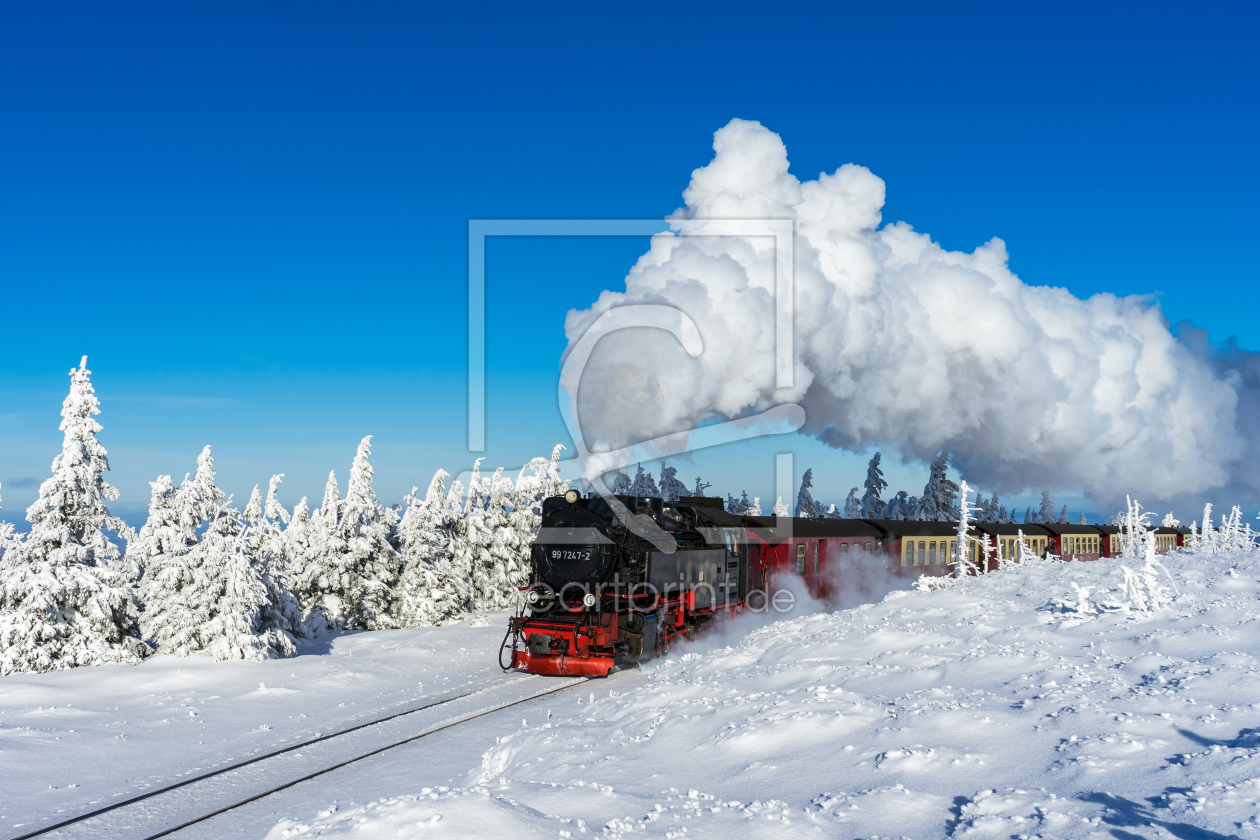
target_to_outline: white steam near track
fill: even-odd
[[[583,375],[577,403],[589,447],[617,447],[690,428],[709,418],[742,416],[780,403],[800,403],[808,414],[805,430],[833,446],[851,450],[888,444],[919,460],[947,448],[968,479],[1007,492],[1028,488],[1083,488],[1097,500],[1112,501],[1131,491],[1167,500],[1252,485],[1241,469],[1252,446],[1239,421],[1256,397],[1244,368],[1255,367],[1254,354],[1219,355],[1194,331],[1197,346],[1173,336],[1159,307],[1147,298],[1101,294],[1082,300],[1063,288],[1027,285],[1008,269],[1005,244],[996,237],[970,253],[947,251],[903,221],[881,226],[886,184],[866,168],[852,163],[803,183],[790,173],[786,148],[779,136],[756,122],[735,119],[715,134],[713,161],[695,172],[672,219],[679,234],[696,230],[704,219],[791,218],[796,224],[794,388],[774,388],[774,240],[660,234],[626,277],[626,292],[605,291],[590,309],[569,312],[565,328],[571,346],[600,313],[626,303],[667,303],[693,317],[704,341],[704,353],[691,359],[667,333],[649,329],[627,330],[602,339]]]

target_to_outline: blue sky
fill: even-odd
[[[466,231],[468,218],[658,218],[678,207],[691,171],[711,159],[712,133],[734,117],[758,120],[782,135],[801,179],[856,161],[888,182],[884,221],[906,220],[951,249],[970,250],[996,235],[1007,241],[1012,267],[1027,283],[1064,286],[1077,295],[1155,293],[1173,324],[1185,320],[1250,349],[1260,348],[1258,270],[1253,256],[1257,215],[1255,7],[1064,4],[829,4],[825,6],[699,5],[438,7],[415,4],[266,3],[10,6],[0,29],[0,282],[4,311],[0,373],[0,460],[6,519],[19,519],[59,447],[58,415],[70,367],[88,353],[123,514],[141,517],[154,476],[189,472],[202,445],[214,445],[222,485],[243,500],[253,485],[284,471],[284,501],[318,495],[330,468],[344,477],[359,437],[374,434],[378,492],[389,503],[442,467],[454,473],[471,465],[466,448]],[[565,312],[619,286],[645,240],[495,240],[488,249],[488,464],[516,465],[566,439],[554,399]],[[681,474],[704,473],[717,490],[771,493],[774,451],[791,450],[816,473],[817,496],[835,500],[860,481],[863,461],[805,439],[778,439],[696,458]],[[926,476],[921,465],[891,466],[890,483],[916,493]],[[1057,496],[1079,508],[1069,487]]]

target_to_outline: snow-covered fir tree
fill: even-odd
[[[949,453],[942,451],[933,461],[930,467],[929,480],[919,501],[916,518],[922,521],[953,521],[958,517],[957,501],[959,486],[948,478],[948,469]]]
[[[754,497],[753,502],[745,512],[744,515],[755,517],[762,516],[763,512],[760,503],[759,497]]]
[[[1060,524],[1070,524],[1070,519],[1067,510],[1067,505],[1064,504],[1056,521]]]
[[[1078,524],[1082,525],[1086,525],[1087,523],[1085,511],[1082,508],[1078,522]]]
[[[173,485],[171,475],[161,475],[151,485],[151,498],[147,520],[133,540],[128,543],[126,556],[139,584],[142,603],[148,600],[149,585],[161,575],[163,566],[170,560],[177,563],[186,556],[189,548],[196,540],[196,518],[184,515],[182,509],[186,498]]]
[[[79,367],[70,371],[71,389],[62,406],[60,430],[64,433],[62,452],[52,462],[52,476],[41,485],[38,497],[26,512],[32,531],[18,543],[8,538],[0,575],[0,675],[28,671],[46,671],[111,662],[135,662],[150,651],[139,639],[137,605],[127,581],[116,565],[121,553],[105,534],[106,530],[125,531],[125,526],[108,512],[106,501],[117,498],[117,491],[102,478],[108,467],[107,452],[95,437],[102,427],[93,419],[100,411],[84,356]]]
[[[778,497],[772,510],[772,515],[775,517],[786,517],[790,516],[790,511],[782,501],[782,497]]]
[[[638,465],[637,473],[630,489],[629,495],[640,497],[660,497],[660,492],[657,487],[653,476],[643,470],[642,465]]]
[[[262,628],[263,615],[269,601],[266,585],[251,561],[248,539],[241,513],[229,505],[215,511],[199,541],[192,549],[192,564],[199,575],[194,585],[183,590],[185,602],[196,609],[199,620],[179,641],[183,643],[172,651],[170,642],[159,647],[161,651],[185,655],[197,651],[204,651],[217,660],[242,659],[257,661],[293,655],[293,639],[281,630]]]
[[[794,516],[805,518],[816,518],[822,516],[822,511],[810,492],[812,485],[812,467],[804,472],[797,497]]]
[[[151,499],[148,516],[135,541],[128,545],[128,553],[139,572],[138,590],[143,610],[140,619],[142,635],[157,644],[156,639],[163,631],[163,623],[171,618],[172,605],[168,603],[168,596],[192,584],[195,578],[190,556],[191,548],[197,541],[197,529],[201,519],[185,509],[192,506],[187,483],[179,490],[174,487],[170,476],[163,475],[151,484]],[[191,623],[191,618],[180,623]]]
[[[1036,522],[1044,524],[1049,524],[1056,523],[1059,518],[1055,511],[1054,503],[1047,490],[1043,490],[1041,504],[1038,512],[1036,515]]]
[[[835,504],[831,504],[823,514],[823,518],[836,519],[841,518],[841,514],[837,509]]]
[[[691,491],[691,495],[697,497],[703,497],[708,489],[712,484],[708,482],[703,482],[700,476],[697,476],[695,480],[695,485]]]
[[[884,519],[885,505],[882,499],[882,495],[887,486],[880,468],[881,453],[877,452],[869,462],[866,478],[864,482],[864,494],[861,500],[861,518],[868,519]]]
[[[484,579],[486,570],[494,564],[489,550],[491,541],[488,529],[486,512],[488,491],[480,475],[481,459],[476,459],[467,490],[467,499],[462,512],[463,538],[456,542],[457,563],[461,568],[466,569],[472,589],[473,606],[478,609],[482,606],[478,599],[480,584]]]
[[[376,630],[394,627],[390,608],[401,559],[390,541],[398,514],[379,504],[372,487],[373,470],[369,463],[371,435],[360,441],[351,469],[344,502],[338,499],[335,476],[331,474],[319,515],[318,538],[323,541],[317,556],[307,567],[299,584],[308,631],[313,635],[344,629]]]
[[[301,637],[304,633],[301,609],[295,594],[294,564],[285,535],[285,529],[291,522],[291,517],[278,498],[278,488],[283,479],[283,473],[271,476],[266,502],[257,506],[258,487],[254,487],[254,492],[246,511],[247,545],[251,562],[263,582],[268,598],[260,616],[259,629],[264,632],[274,631],[288,638]]]
[[[688,495],[688,489],[677,477],[677,468],[667,466],[666,462],[662,460],[659,488],[661,496],[666,501],[676,501],[683,495]]]
[[[506,609],[515,606],[519,587],[528,577],[528,551],[530,532],[513,528],[510,518],[513,482],[502,474],[502,468],[498,468],[487,482],[487,489],[483,530],[489,564],[481,567],[474,566],[474,598],[479,609]]]
[[[631,481],[628,475],[623,471],[617,470],[610,485],[610,492],[614,495],[632,495],[631,490]]]
[[[404,565],[395,603],[395,615],[398,626],[409,627],[438,625],[471,609],[469,585],[465,579],[455,573],[451,548],[453,522],[449,514],[445,487],[446,471],[438,470],[433,477],[423,499],[416,496],[416,487],[406,498],[407,506],[398,530]]]
[[[163,501],[166,489],[163,475],[154,484],[149,519],[142,528],[136,549],[145,568],[139,587],[143,610],[140,622],[144,638],[161,652],[186,655],[203,650],[206,646],[197,634],[199,627],[209,620],[215,609],[217,571],[221,558],[210,556],[211,565],[207,570],[201,567],[206,558],[206,550],[193,553],[200,540],[198,530],[227,504],[226,495],[216,486],[211,447],[205,446],[199,456],[197,470],[191,479],[186,476],[179,489],[171,491],[169,503]],[[166,532],[171,539],[155,544]],[[162,521],[168,516],[172,520],[169,526]]]
[[[1035,522],[1035,519],[1032,514],[1030,507],[1028,507],[1025,512],[1023,520],[1023,524],[1030,524]]]
[[[304,495],[295,506],[287,526],[283,532],[285,547],[285,554],[288,559],[291,590],[301,610],[301,595],[299,583],[303,578],[305,569],[314,556],[315,546],[314,524],[311,519],[308,499]]]
[[[0,521],[0,567],[4,566],[3,565],[5,553],[15,547],[21,540],[21,535],[17,533],[13,524],[6,521]]]
[[[854,487],[850,491],[846,499],[844,509],[844,518],[854,519],[858,518],[862,518],[861,504],[857,496],[858,488]]]
[[[891,520],[903,520],[912,519],[917,509],[917,498],[907,495],[906,491],[898,491],[889,501],[884,511],[884,518]]]
[[[471,611],[475,606],[472,587],[472,549],[469,543],[468,524],[465,513],[463,484],[456,479],[452,483],[445,500],[445,510],[450,532],[451,574],[450,581],[461,591],[464,611]]]
[[[728,494],[726,504],[726,510],[730,513],[737,515],[747,515],[752,505],[748,498],[746,491],[742,491],[741,499],[737,499]]]
[[[169,550],[150,555],[140,587],[145,607],[141,621],[145,637],[159,652],[177,655],[205,653],[217,659],[264,659],[293,655],[293,639],[273,617],[278,608],[270,596],[262,573],[255,565],[253,553],[264,537],[259,524],[249,525],[217,486],[210,446],[199,455],[197,472],[174,492],[169,509],[156,500],[166,492],[167,476],[153,483],[155,502],[140,538],[141,545],[147,547],[146,534],[170,533]],[[249,517],[260,524],[263,515],[262,499],[256,491],[247,508]],[[165,518],[174,524],[162,526]]]

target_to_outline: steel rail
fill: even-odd
[[[337,731],[244,760],[114,803],[23,834],[13,836],[8,840],[28,840],[163,794],[183,787],[334,738],[483,692],[502,682],[501,676],[465,690],[456,690],[436,697],[416,706],[359,723]]]
[[[577,677],[564,685],[558,686],[512,701],[461,716],[425,730],[419,733],[351,758],[215,810],[143,838],[143,840],[157,840],[214,817],[359,761],[469,721],[560,691],[570,688],[589,681],[589,677]]]

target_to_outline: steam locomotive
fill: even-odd
[[[541,526],[531,550],[531,572],[520,614],[513,617],[499,654],[501,667],[541,674],[597,676],[664,652],[676,639],[690,639],[709,622],[745,610],[750,594],[763,598],[764,582],[749,562],[752,519],[726,513],[719,498],[683,497],[676,501],[625,496],[585,497],[575,490],[543,501]],[[502,661],[511,640],[511,664]]]

